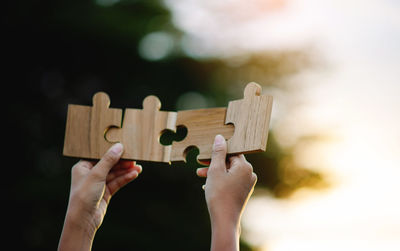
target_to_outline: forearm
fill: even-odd
[[[211,251],[234,251],[239,250],[239,239],[240,235],[239,226],[239,220],[222,219],[220,220],[212,221],[212,232],[211,247]]]
[[[74,220],[67,214],[66,218],[60,239],[58,249],[58,251],[90,251],[92,246],[93,241],[96,230],[92,228],[86,227]]]

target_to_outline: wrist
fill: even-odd
[[[239,234],[240,224],[240,216],[239,218],[225,217],[216,217],[211,216],[211,227],[213,232],[222,230],[226,232],[235,233]]]
[[[58,251],[67,251],[71,250],[86,251],[90,251],[93,241],[96,230],[86,224],[83,224],[75,219],[69,214],[67,213],[59,244]]]
[[[230,207],[226,207],[222,205],[217,205],[219,206],[212,207],[212,206],[208,208],[212,225],[217,225],[215,226],[223,225],[231,227],[238,227],[239,225],[240,220],[241,216],[241,211],[239,210],[235,210],[234,208]]]
[[[97,230],[97,228],[93,222],[91,215],[87,214],[83,209],[75,206],[71,206],[71,203],[67,210],[65,221],[65,225],[66,225],[70,228],[85,235],[89,238],[93,238]]]
[[[239,220],[234,220],[230,218],[219,218],[216,220],[212,220],[211,233],[212,231],[211,242],[211,250],[225,251],[239,250],[240,227]]]

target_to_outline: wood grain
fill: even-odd
[[[171,130],[175,131],[175,125],[177,113],[175,112],[171,112],[159,111],[162,105],[156,96],[147,96],[143,102],[143,110],[139,109],[126,109],[125,112],[122,128],[110,128],[106,135],[106,139],[112,142],[121,142],[124,146],[124,152],[121,158],[128,159],[170,163],[171,146],[162,146],[159,141],[161,135],[164,130]]]
[[[63,155],[83,158],[100,159],[112,144],[105,140],[105,133],[110,126],[118,127],[121,125],[122,115],[122,109],[109,108],[110,100],[107,94],[103,92],[98,92],[93,97],[93,107],[78,105],[69,105],[68,108],[66,128]]]
[[[226,108],[209,108],[211,109],[188,110],[178,112],[176,124],[178,126],[184,126],[188,129],[187,136],[181,141],[172,143],[171,161],[185,161],[186,157],[186,152],[192,147],[197,147],[199,150],[198,161],[207,160],[211,158],[212,148],[213,142],[216,135],[219,134],[223,135],[226,139],[232,137],[235,128],[231,125],[225,125]]]
[[[68,110],[63,154],[67,156],[96,159],[100,159],[113,143],[120,142],[124,145],[123,159],[139,160],[159,162],[185,161],[188,150],[196,146],[199,150],[198,161],[211,159],[213,140],[218,133],[227,138],[228,154],[248,153],[265,151],[266,147],[272,106],[272,96],[266,95],[261,95],[261,87],[255,83],[250,83],[245,87],[243,99],[229,102],[228,108],[214,108],[182,111],[176,112],[160,111],[161,103],[156,96],[147,96],[143,102],[143,109],[126,108],[122,126],[122,109],[109,108],[110,100],[107,94],[102,92],[96,93],[93,98],[93,106],[69,105]],[[162,133],[166,130],[176,131],[179,126],[187,127],[187,135],[182,141],[174,142],[169,146],[162,145],[159,140]]]
[[[261,95],[261,86],[255,83],[250,83],[245,87],[244,94],[244,99],[232,101],[230,101],[228,106],[225,123],[232,123],[235,127],[235,131],[232,137],[227,141],[228,145],[228,153],[234,154],[235,153],[247,153],[265,151],[267,142],[270,118],[273,98],[268,95]]]

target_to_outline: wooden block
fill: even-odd
[[[171,130],[175,131],[175,125],[177,114],[176,112],[171,112],[159,111],[161,106],[159,99],[155,96],[147,96],[143,102],[143,110],[137,109],[126,109],[122,126],[122,128],[110,128],[106,135],[106,139],[111,142],[121,142],[124,146],[124,152],[121,158],[128,159],[150,161],[165,162],[169,163],[170,161],[171,146],[162,146],[159,141],[161,135],[164,130]]]
[[[199,150],[198,160],[207,160],[211,158],[212,148],[213,142],[216,135],[220,134],[229,139],[233,134],[235,128],[231,125],[225,125],[226,108],[213,108],[209,109],[189,110],[178,112],[176,124],[178,126],[185,126],[187,129],[187,136],[181,141],[172,143],[171,161],[185,161],[187,151],[193,147],[197,147]]]
[[[112,144],[105,140],[105,133],[111,126],[120,127],[122,118],[122,110],[120,109],[109,108],[110,100],[107,94],[103,92],[98,92],[93,97],[93,107],[78,105],[69,105],[68,110],[63,155],[83,158],[100,159]]]
[[[255,83],[250,83],[245,87],[244,94],[244,99],[232,101],[230,101],[228,106],[225,123],[231,123],[236,127],[233,136],[227,141],[228,145],[228,153],[234,154],[235,153],[247,153],[265,151],[266,148],[273,97],[272,96],[266,95],[261,95],[261,86]]]

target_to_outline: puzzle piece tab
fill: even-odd
[[[107,94],[103,92],[98,92],[93,97],[93,106],[71,105],[68,106],[68,110],[63,155],[83,158],[100,159],[112,144],[105,140],[105,133],[109,127],[120,127],[122,118],[122,110],[120,109],[109,108],[110,100]]]
[[[170,159],[171,146],[164,146],[160,144],[159,139],[164,130],[175,130],[175,125],[177,114],[176,112],[159,111],[162,104],[156,96],[147,96],[143,102],[143,110],[129,108],[125,110],[124,118],[122,128],[110,128],[106,135],[106,139],[111,142],[121,142],[124,146],[124,152],[121,158],[138,160],[164,162],[169,163]]]
[[[143,109],[126,108],[122,127],[122,109],[109,108],[110,102],[108,95],[102,92],[95,94],[93,98],[93,106],[69,105],[67,119],[63,154],[67,156],[96,159],[100,159],[113,143],[120,142],[124,145],[123,159],[139,160],[159,162],[185,161],[188,150],[194,147],[199,149],[198,161],[210,160],[215,135],[220,134],[227,138],[228,154],[247,153],[265,151],[266,147],[272,104],[272,96],[261,95],[261,87],[255,83],[249,83],[244,90],[244,98],[229,102],[228,108],[216,108],[180,111],[176,112],[160,111],[161,104],[158,98],[154,96],[147,96],[143,102]],[[167,130],[174,131],[181,126],[187,128],[187,136],[181,141],[174,141],[170,146],[165,146],[160,143],[160,136]]]
[[[227,141],[228,145],[228,153],[247,153],[265,151],[266,147],[268,134],[270,117],[272,108],[272,103],[273,99],[272,96],[266,95],[261,95],[261,86],[255,83],[250,83],[245,87],[244,94],[244,99],[232,101],[230,101],[228,106],[225,123],[232,123],[235,127],[235,131],[232,137]]]

